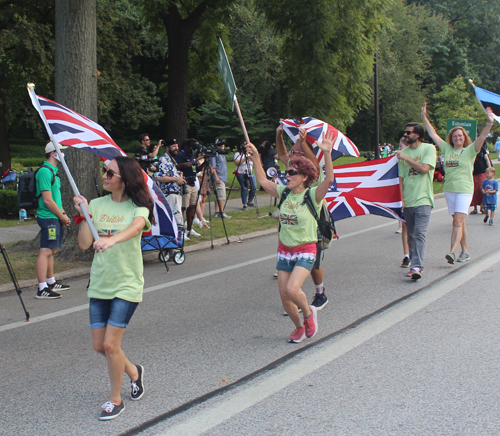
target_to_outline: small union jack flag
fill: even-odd
[[[281,214],[280,215],[280,221],[282,225],[297,225],[298,223],[297,215]]]
[[[362,215],[373,214],[404,221],[402,210],[402,202],[399,181],[397,156],[387,158],[334,167],[335,178],[325,197],[328,207],[335,221],[350,217]]]
[[[97,229],[97,230],[99,237],[106,238],[112,237],[113,236],[120,232],[120,230],[107,230]]]
[[[281,120],[284,130],[295,144],[299,138],[299,127],[304,128],[307,134],[306,139],[312,145],[315,141],[322,142],[323,135],[330,131],[333,132],[333,137],[332,160],[336,159],[344,154],[348,154],[356,157],[360,157],[360,152],[354,143],[342,133],[332,126],[320,120],[310,117],[304,117],[299,121],[292,119]],[[320,166],[324,166],[324,162],[323,151],[318,147],[314,145],[313,149],[318,159]]]

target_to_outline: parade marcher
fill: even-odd
[[[482,183],[486,178],[486,169],[492,166],[486,144],[483,144],[479,152],[476,156],[473,166],[473,173],[474,191],[471,203],[472,210],[470,214],[478,214],[477,208],[479,205],[481,213],[483,212],[482,202],[483,198],[483,194],[481,190]]]
[[[399,221],[399,226],[396,232],[397,234],[401,234],[402,238],[402,243],[404,256],[400,266],[404,268],[410,267],[411,263],[410,262],[410,258],[408,242],[407,225],[403,222]],[[398,151],[405,149],[408,145],[406,144],[404,136],[404,132],[401,132],[401,136],[399,142],[399,146]]]
[[[484,180],[481,188],[483,195],[483,203],[486,215],[483,221],[485,223],[489,221],[489,225],[492,226],[494,219],[495,211],[497,207],[497,201],[498,183],[495,179],[495,167],[491,167],[486,170],[486,180]]]
[[[111,393],[109,399],[102,407],[100,420],[111,420],[120,415],[125,409],[121,394],[123,376],[126,372],[131,381],[131,400],[140,400],[144,394],[144,367],[133,364],[126,358],[121,346],[122,339],[128,324],[139,303],[142,301],[144,284],[141,245],[141,236],[143,231],[148,231],[154,222],[153,208],[154,204],[147,187],[140,167],[136,160],[128,157],[116,157],[104,170],[103,186],[110,194],[91,201],[88,207],[90,217],[99,235],[99,239],[94,242],[90,228],[83,215],[81,208],[82,203],[87,207],[87,201],[82,196],[74,196],[74,204],[80,216],[75,216],[75,221],[79,226],[78,241],[81,249],[85,250],[92,246],[96,251],[92,265],[88,287],[90,323],[94,349],[106,357],[111,385]]]
[[[426,243],[426,234],[431,214],[431,210],[434,206],[433,191],[433,179],[436,160],[436,150],[432,144],[424,143],[424,129],[419,123],[406,123],[404,134],[404,141],[408,146],[397,152],[400,187],[403,201],[403,212],[406,223],[411,269],[408,275],[413,280],[421,279],[422,275]]]
[[[64,232],[64,227],[70,225],[70,220],[63,208],[61,196],[61,181],[57,175],[58,169],[59,157],[52,142],[48,142],[45,148],[45,154],[46,160],[36,174],[36,194],[38,198],[37,221],[40,228],[40,247],[36,262],[36,270],[39,286],[35,297],[39,299],[56,299],[61,297],[60,291],[70,290],[70,286],[57,281],[54,276],[54,256],[63,242]],[[68,147],[59,145],[61,150]]]
[[[318,173],[311,161],[302,156],[291,158],[287,172],[287,186],[280,186],[269,180],[262,166],[257,149],[253,144],[247,144],[247,151],[251,156],[255,168],[257,180],[270,195],[279,199],[286,187],[291,190],[280,206],[280,218],[279,243],[277,257],[278,281],[281,300],[285,310],[296,327],[290,336],[289,342],[298,343],[304,339],[313,337],[318,331],[317,308],[308,304],[306,296],[301,288],[315,263],[317,251],[317,223],[304,201],[306,191],[308,191],[314,207],[319,216],[322,205],[322,201],[334,179],[331,156],[332,142],[332,133],[329,132],[321,143],[315,143],[325,153],[325,179],[316,187],[308,187],[318,179]],[[303,316],[303,322],[298,310],[301,309]]]
[[[142,134],[138,137],[141,144],[137,150],[134,156],[139,163],[142,169],[146,172],[150,164],[150,160],[154,159],[157,155],[161,144],[154,145],[151,152],[150,144],[151,142],[148,134]]]
[[[478,138],[473,142],[465,130],[461,127],[456,127],[450,130],[446,141],[442,140],[427,119],[427,108],[425,102],[421,112],[424,125],[433,141],[444,154],[444,159],[446,176],[443,188],[448,207],[449,214],[453,216],[453,225],[451,237],[450,251],[445,257],[448,263],[454,264],[455,260],[462,262],[469,260],[470,256],[468,249],[468,237],[466,221],[474,189],[472,167],[477,154],[480,150],[494,122],[494,116],[491,108],[487,107],[488,122],[481,132]],[[455,252],[460,244],[462,251],[457,260]]]
[[[159,182],[159,186],[165,196],[168,203],[176,219],[178,225],[183,225],[182,203],[181,186],[186,183],[182,172],[178,171],[175,159],[180,150],[176,139],[168,139],[165,144],[166,149],[164,154],[159,161],[159,170],[155,180]]]
[[[323,179],[323,171],[320,167],[317,159],[311,147],[306,140],[306,133],[304,129],[300,128],[299,131],[299,139],[293,146],[289,154],[287,151],[283,138],[283,126],[281,122],[276,131],[276,146],[279,159],[284,163],[286,168],[288,169],[290,159],[294,156],[304,156],[314,165],[318,173],[318,179],[312,186],[318,185]],[[321,257],[317,256],[316,262],[311,271],[311,277],[315,287],[315,293],[311,304],[319,310],[325,307],[328,303],[328,299],[325,292],[323,270],[320,264]]]

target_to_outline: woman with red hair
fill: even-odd
[[[286,187],[290,190],[280,207],[280,218],[279,243],[277,257],[277,265],[279,289],[283,307],[296,327],[290,336],[289,343],[299,343],[305,338],[312,338],[318,331],[316,307],[309,305],[305,294],[301,288],[315,263],[317,251],[317,223],[304,201],[305,194],[309,189],[311,200],[319,217],[323,199],[334,179],[331,155],[332,145],[332,132],[326,134],[321,143],[314,143],[324,152],[325,160],[325,178],[317,187],[309,188],[318,178],[318,172],[314,165],[306,158],[302,156],[291,158],[287,172],[287,187],[277,185],[273,181],[268,180],[256,148],[253,144],[247,144],[247,151],[251,156],[254,165],[257,179],[262,187],[272,196],[280,198]],[[303,321],[299,313],[299,308],[303,315]]]
[[[469,260],[470,256],[468,250],[468,236],[465,219],[468,213],[474,190],[472,168],[475,160],[494,122],[494,117],[491,108],[487,107],[488,122],[481,132],[478,138],[473,142],[465,130],[461,127],[456,127],[450,130],[446,141],[442,140],[426,117],[427,109],[425,102],[421,112],[423,123],[429,135],[444,155],[445,179],[443,188],[448,207],[449,213],[453,218],[453,223],[450,252],[445,257],[449,264],[453,264],[457,261],[462,262]],[[455,253],[460,243],[462,251],[457,260]]]

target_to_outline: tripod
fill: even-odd
[[[211,238],[211,249],[214,250],[213,237],[213,227],[212,223],[211,202],[211,190],[214,194],[214,201],[219,205],[219,201],[214,177],[212,177],[211,170],[211,166],[209,162],[210,156],[204,156],[205,161],[204,162],[203,173],[200,182],[200,188],[198,191],[198,201],[201,194],[201,190],[205,180],[208,181],[208,187],[207,191],[209,211],[210,234]],[[220,213],[220,217],[222,221],[224,231],[228,246],[230,243],[225,224],[223,208]]]
[[[28,321],[30,320],[30,315],[26,308],[23,300],[21,296],[22,292],[16,277],[6,250],[4,245],[0,243],[0,250],[3,256],[6,265],[19,298],[25,314],[25,320]]]

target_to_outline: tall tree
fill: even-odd
[[[53,72],[53,52],[52,27],[50,22],[53,18],[53,3],[49,0],[34,0],[10,1],[2,0],[0,6],[0,80],[2,84],[0,88],[0,160],[6,169],[11,166],[9,139],[11,126],[15,123],[22,129],[36,130],[41,133],[41,127],[34,111],[29,110],[31,105],[26,89],[26,83],[31,82],[36,83],[37,89],[46,95],[51,96],[50,92]]]
[[[202,83],[205,76],[215,73],[215,66],[217,39],[223,32],[220,24],[228,8],[235,0],[186,0],[182,1],[162,0],[154,2],[143,0],[143,7],[147,17],[158,29],[158,20],[162,24],[167,36],[168,49],[167,53],[168,71],[166,114],[167,118],[166,127],[166,137],[184,139],[188,135],[189,85],[191,79]],[[199,68],[197,77],[189,77],[190,64],[205,65],[204,72]],[[195,32],[201,33],[203,37],[195,38]]]
[[[96,0],[56,0],[56,28],[55,32],[56,40],[56,66],[55,95],[56,101],[97,122],[97,83],[96,44]],[[89,152],[68,148],[65,152],[68,166],[82,195],[89,200],[96,197],[96,182],[100,183],[99,158]],[[67,258],[75,256],[77,241],[77,227],[71,224],[64,244],[60,254]],[[73,193],[65,174],[61,174],[61,186],[63,205],[70,212],[73,208]]]

